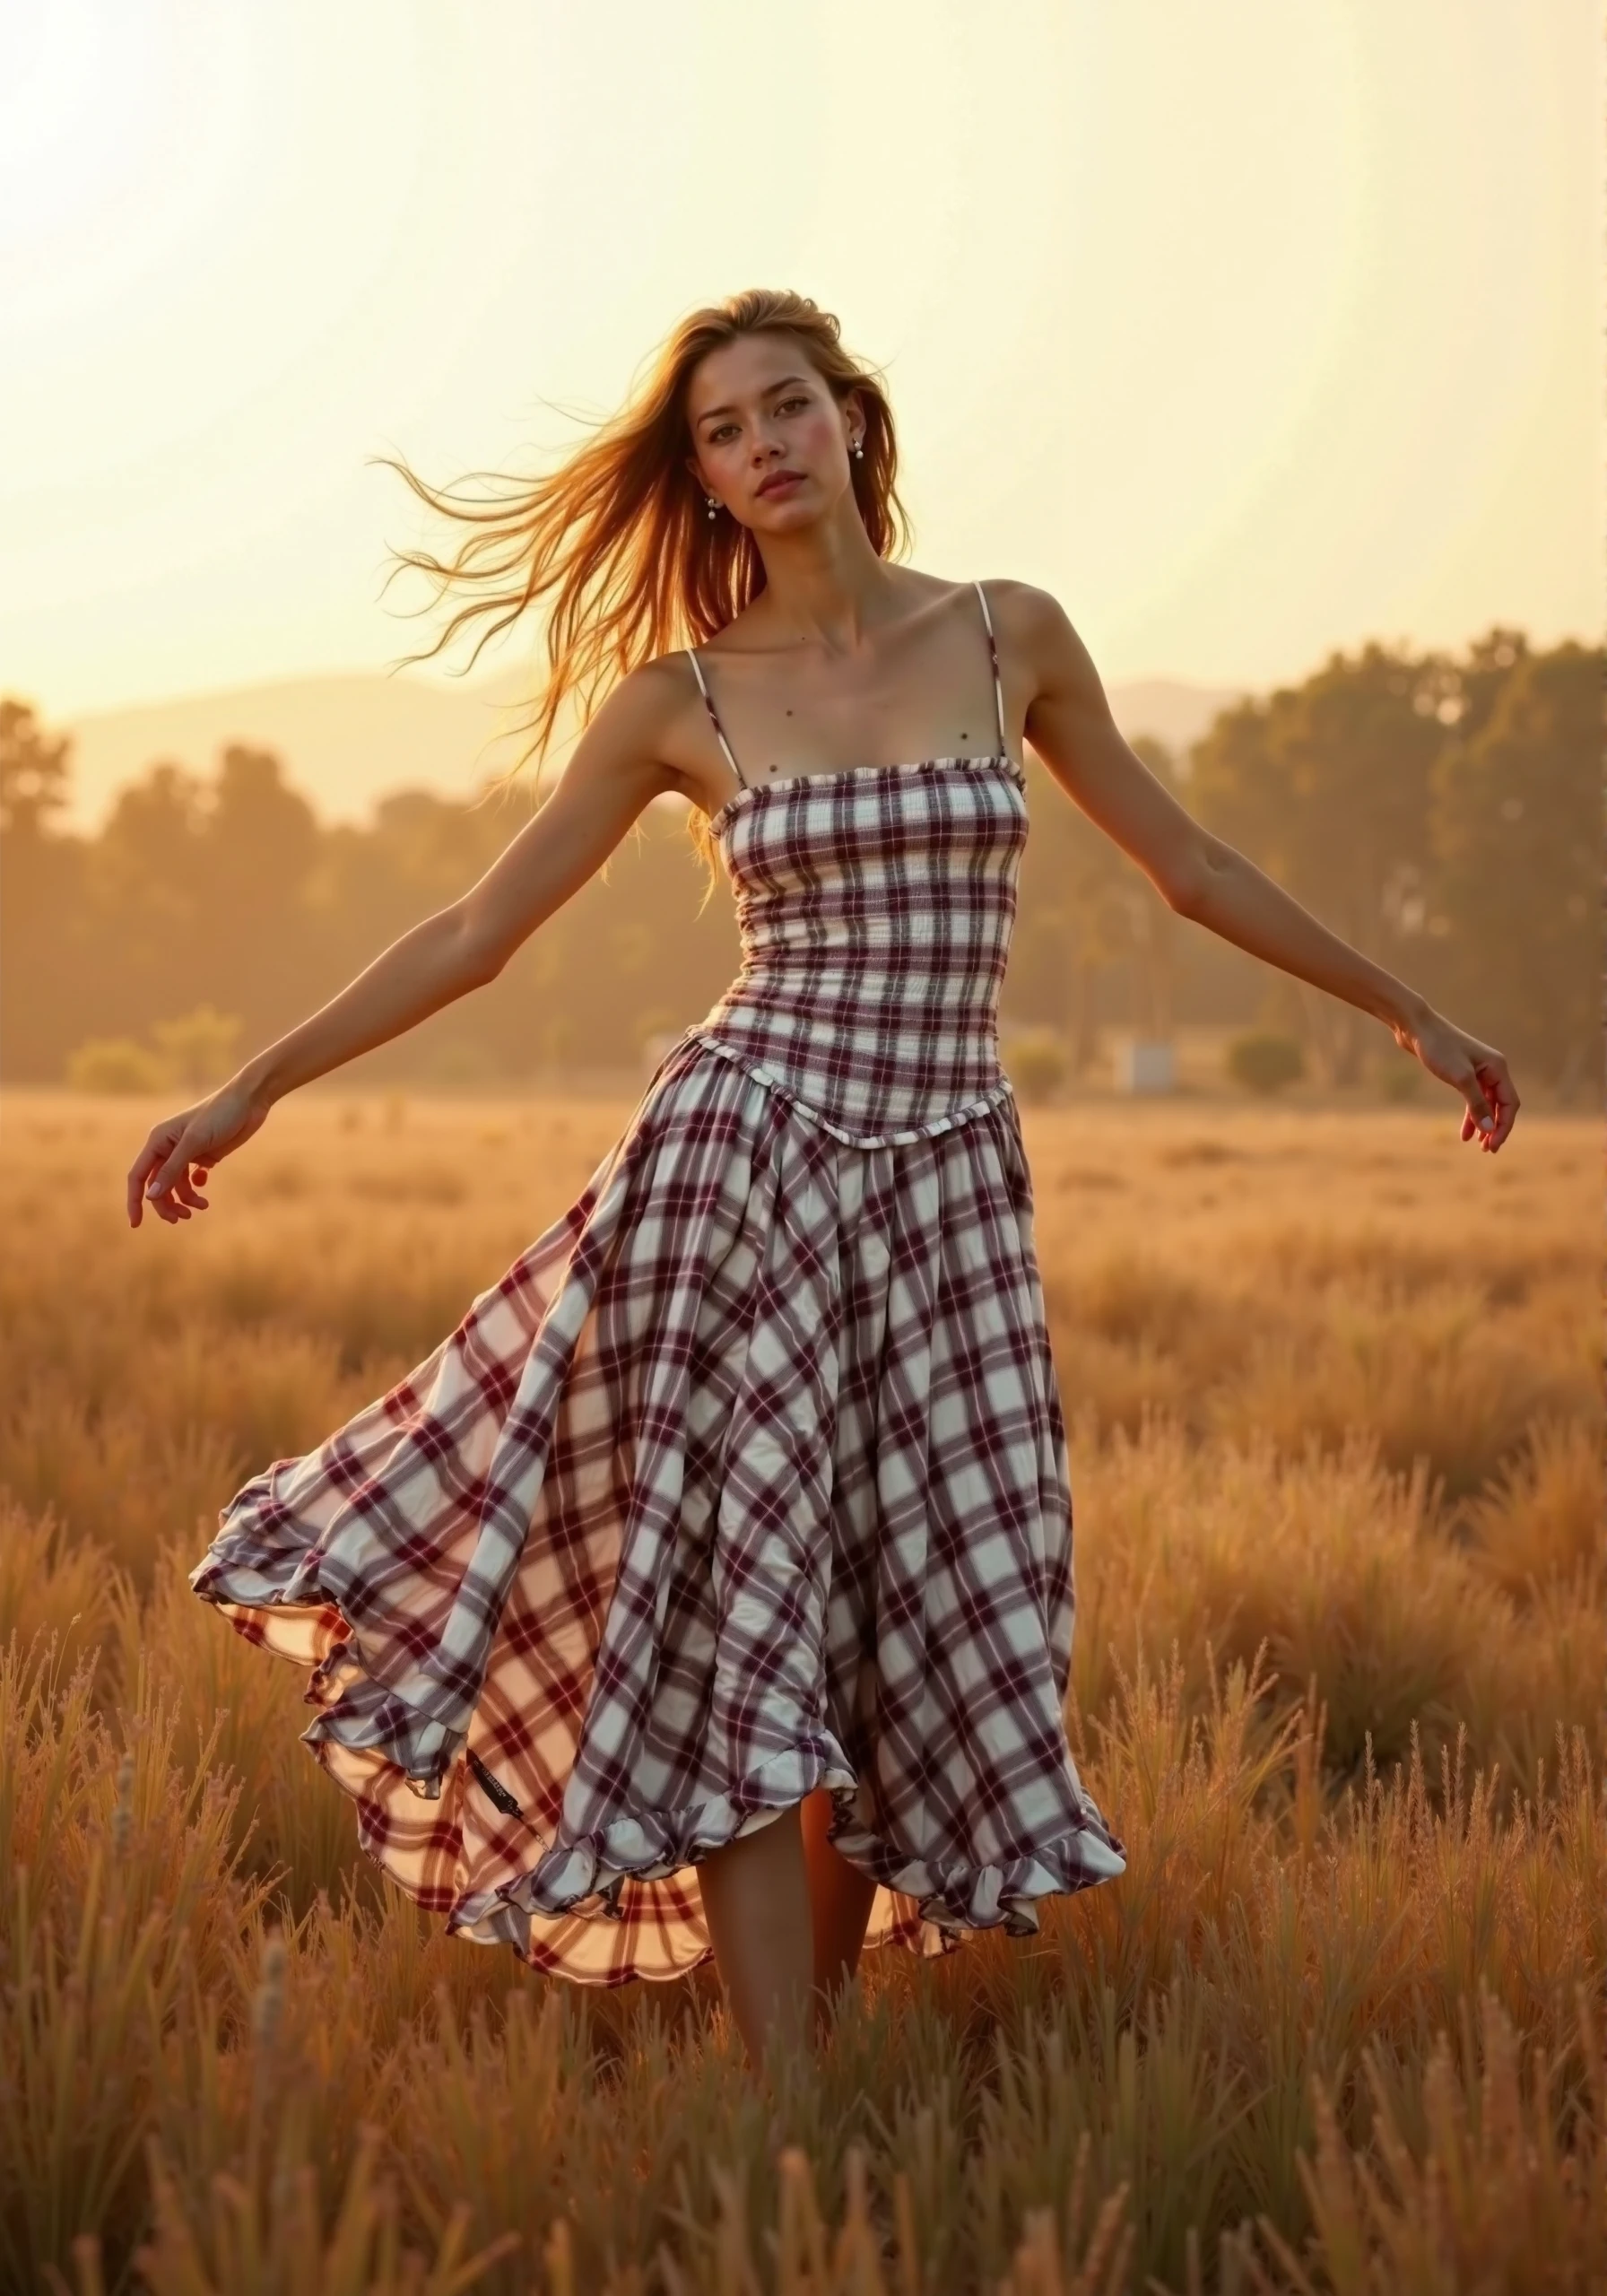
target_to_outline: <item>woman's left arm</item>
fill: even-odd
[[[1500,1051],[1454,1026],[1419,994],[1328,929],[1237,849],[1205,831],[1145,767],[1116,729],[1097,669],[1064,610],[1049,594],[1024,583],[996,585],[1011,665],[1028,678],[1025,737],[1067,794],[1144,872],[1171,909],[1257,956],[1377,1018],[1434,1074],[1460,1092],[1467,1102],[1461,1134],[1493,1153],[1510,1133],[1520,1101]]]

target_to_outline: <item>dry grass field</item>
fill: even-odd
[[[939,1963],[872,1954],[822,2061],[789,2068],[779,2157],[710,1980],[602,1995],[549,1986],[502,1952],[445,1939],[355,1853],[351,1807],[299,1745],[300,1678],[238,1638],[185,1587],[225,1498],[269,1458],[305,1449],[425,1354],[587,1178],[629,1116],[630,1100],[536,1104],[294,1099],[210,1182],[211,1211],[179,1229],[126,1225],[122,1178],[155,1109],[17,1093],[0,1110],[7,1238],[0,1280],[0,2286],[350,2295],[364,2291],[931,2296],[1221,2290],[1449,2296],[1607,2287],[1607,1669],[1597,1126],[1527,1113],[1497,1158],[1458,1142],[1456,1101],[1351,1115],[1125,1103],[1027,1113],[1042,1265],[1071,1435],[1079,1610],[1069,1726],[1091,1790],[1129,1847],[1125,1878],[1051,1908],[1036,1941],[979,1937]]]

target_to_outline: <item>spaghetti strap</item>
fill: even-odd
[[[1008,758],[1010,753],[1006,734],[1001,675],[994,630],[986,596],[980,580],[975,580],[974,584],[981,606],[986,631],[994,680],[1000,754]]]
[[[748,786],[728,743],[705,679],[696,648],[687,648],[708,716],[727,761],[743,787]]]

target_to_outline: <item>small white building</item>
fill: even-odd
[[[1116,1090],[1134,1093],[1168,1093],[1176,1089],[1176,1059],[1172,1042],[1146,1039],[1130,1033],[1116,1035],[1112,1040],[1113,1074]]]

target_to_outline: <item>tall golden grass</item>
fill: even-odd
[[[366,1103],[334,1094],[291,1101],[209,1186],[213,1208],[181,1230],[126,1227],[120,1184],[150,1113],[57,1095],[14,1095],[0,1126],[10,1231],[0,1281],[0,2285],[23,2290],[550,2292],[1060,2296],[1077,2292],[1582,2292],[1607,2284],[1607,1595],[1594,1135],[1567,1118],[1528,1118],[1496,1160],[1458,1144],[1455,1109],[1341,1115],[1107,1105],[1028,1117],[1040,1252],[1072,1439],[1079,1613],[1068,1727],[1095,1796],[1129,1845],[1125,1879],[1050,1908],[1036,1941],[978,1937],[940,1963],[872,1954],[821,2059],[783,2068],[779,2132],[749,2082],[709,1971],[673,1987],[588,1993],[538,1981],[507,1955],[447,1939],[355,1853],[350,1805],[299,1747],[300,1677],[233,1636],[185,1587],[224,1498],[269,1457],[307,1448],[430,1348],[586,1179],[630,1113],[626,1104]]]

